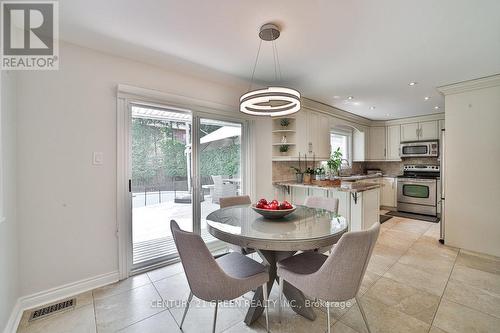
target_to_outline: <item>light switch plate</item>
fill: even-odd
[[[103,165],[103,152],[93,152],[93,156],[92,163],[94,165]]]

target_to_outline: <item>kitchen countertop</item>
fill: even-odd
[[[301,188],[317,188],[330,189],[339,191],[355,193],[362,192],[377,188],[381,188],[379,184],[369,184],[361,183],[357,184],[356,182],[349,182],[346,184],[341,184],[341,186],[323,186],[312,184],[308,184],[298,183],[294,181],[278,181],[273,183],[273,185],[278,186],[303,187]]]

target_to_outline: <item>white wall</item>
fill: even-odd
[[[21,72],[19,76],[18,95],[18,179],[20,250],[20,286],[22,296],[118,270],[116,223],[116,90],[118,84],[127,84],[234,106],[235,114],[238,114],[238,98],[248,85],[231,82],[218,83],[144,64],[69,44],[62,43],[60,50],[60,71]],[[104,166],[91,166],[92,151],[104,152]]]
[[[2,331],[6,325],[10,315],[19,295],[18,252],[18,223],[16,217],[16,188],[15,184],[16,178],[16,114],[15,110],[16,106],[16,92],[15,94],[16,79],[14,73],[10,72],[1,71],[1,93],[0,98],[1,104],[0,111],[1,135],[0,142],[3,153],[3,164],[0,168],[3,172],[4,196],[3,209],[6,220],[0,223],[0,331]]]
[[[446,145],[445,164],[446,186],[446,209],[445,213],[446,229],[446,242],[450,245],[493,255],[500,256],[500,217],[498,208],[500,200],[500,174],[499,170],[500,158],[500,76],[497,76],[497,86],[471,90],[467,87],[478,88],[474,82],[465,83],[448,88],[443,88],[445,94],[451,93],[445,97]],[[464,92],[460,87],[465,85]]]

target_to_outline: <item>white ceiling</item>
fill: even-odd
[[[156,61],[171,62],[245,79],[250,79],[259,41],[257,34],[260,26],[270,20],[282,26],[282,35],[277,41],[282,74],[282,84],[298,89],[305,96],[371,119],[389,119],[442,112],[444,107],[442,98],[434,88],[441,85],[500,73],[500,0],[367,0],[363,1],[327,0],[273,0],[198,0],[65,0],[60,2],[60,35],[63,40],[113,53],[134,57],[147,62]],[[255,77],[262,83],[272,83],[274,79],[272,47],[264,42]],[[419,83],[411,88],[408,84],[411,80]],[[347,95],[355,98],[347,102]],[[424,100],[425,95],[432,98],[428,101]]]

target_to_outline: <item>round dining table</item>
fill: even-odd
[[[269,294],[276,280],[279,284],[276,272],[278,262],[293,255],[299,251],[312,251],[334,245],[348,229],[348,223],[344,217],[330,211],[302,206],[296,206],[296,210],[291,214],[279,219],[266,219],[252,209],[251,205],[239,205],[216,210],[207,216],[207,230],[211,235],[220,240],[244,248],[255,249],[268,268],[270,278],[267,289]],[[315,320],[316,316],[311,307],[306,306],[306,298],[302,292],[288,283],[284,281],[283,292],[293,310],[297,313],[311,320]],[[256,321],[263,312],[263,290],[261,286],[255,292],[253,299],[245,318],[245,323],[249,325]]]

